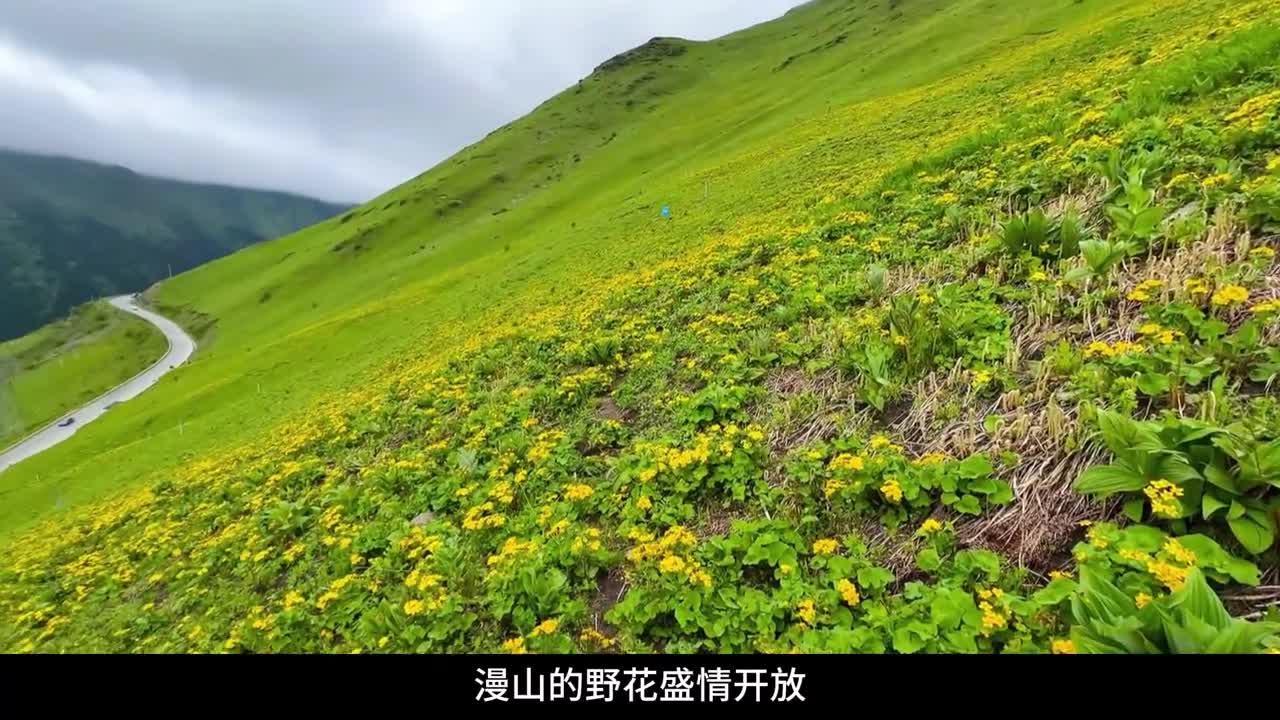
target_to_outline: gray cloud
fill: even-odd
[[[595,65],[658,34],[708,39],[781,14],[800,0],[360,0],[94,0],[7,0],[0,21],[0,146],[71,155],[179,178],[290,190],[336,200],[364,200],[413,176],[588,74]]]

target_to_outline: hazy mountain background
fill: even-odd
[[[285,193],[182,182],[140,175],[126,168],[0,149],[0,309],[0,340],[22,335],[66,313],[70,308],[97,297],[143,289],[155,281],[229,253],[260,240],[284,235],[341,212],[345,206]]]

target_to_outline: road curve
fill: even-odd
[[[174,322],[160,315],[140,307],[133,296],[110,297],[109,303],[118,309],[141,318],[160,330],[168,342],[168,349],[163,357],[145,370],[85,405],[62,416],[43,428],[0,453],[0,472],[69,438],[81,428],[104,414],[110,406],[135,397],[153,385],[168,372],[187,361],[194,352],[196,345],[193,339]],[[61,426],[68,419],[74,420],[69,425]]]

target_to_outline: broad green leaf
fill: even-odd
[[[1204,477],[1209,483],[1234,495],[1239,494],[1235,481],[1231,474],[1217,463],[1215,463],[1204,466]]]
[[[981,506],[977,496],[967,494],[960,497],[953,507],[956,511],[967,514],[973,515],[977,515],[981,514]]]
[[[1172,605],[1180,610],[1220,631],[1225,629],[1231,623],[1231,617],[1216,594],[1208,584],[1199,568],[1192,568],[1189,572],[1183,586],[1172,594]],[[1183,617],[1184,621],[1190,619]]]
[[[1200,473],[1180,454],[1162,454],[1154,464],[1153,473],[1157,478],[1162,478],[1177,484],[1182,484],[1187,481],[1200,479]]]
[[[934,548],[930,547],[921,550],[916,556],[916,564],[921,570],[931,573],[937,570],[941,565],[941,559],[939,553]]]
[[[984,454],[976,453],[969,456],[957,466],[957,473],[962,477],[966,479],[974,479],[990,475],[994,470],[988,458]]]
[[[1249,516],[1232,519],[1228,519],[1228,523],[1235,537],[1248,552],[1255,554],[1259,554],[1267,550],[1274,541],[1274,532],[1271,527],[1260,524]]]
[[[892,572],[886,569],[879,567],[873,566],[860,569],[857,573],[857,579],[858,585],[862,588],[873,591],[880,590],[888,586],[895,578]]]
[[[1147,483],[1146,478],[1127,467],[1120,465],[1099,465],[1088,468],[1074,483],[1074,489],[1083,494],[1099,494],[1108,495],[1121,492],[1134,492],[1142,489]]]
[[[1051,606],[1056,605],[1069,597],[1077,588],[1077,582],[1068,578],[1057,578],[1036,592],[1032,596],[1032,600],[1042,606]]]
[[[984,477],[973,481],[968,488],[969,491],[974,493],[988,495],[996,492],[997,486],[994,479],[988,477]]]
[[[1140,375],[1137,379],[1137,386],[1143,393],[1149,396],[1156,397],[1162,396],[1167,393],[1170,387],[1170,383],[1168,378],[1165,374],[1147,372]]]
[[[1144,516],[1145,510],[1145,499],[1142,497],[1138,497],[1128,500],[1123,504],[1122,511],[1126,517],[1135,522],[1141,522]]]
[[[1010,502],[1013,498],[1013,493],[1010,485],[1004,480],[996,479],[992,481],[996,484],[996,490],[986,498],[990,504],[998,505]]]
[[[1221,336],[1229,327],[1224,321],[1214,318],[1212,318],[1202,323],[1198,328],[1198,334],[1201,340],[1209,340]]]
[[[1205,492],[1202,496],[1202,503],[1201,512],[1203,517],[1210,519],[1216,513],[1224,508],[1228,507],[1228,503],[1222,501],[1218,499],[1210,492]]]

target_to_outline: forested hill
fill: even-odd
[[[128,169],[65,158],[41,156],[0,149],[0,308],[0,340],[21,335],[65,313],[71,307],[98,296],[142,289],[171,272],[177,273],[261,240],[286,234],[341,212],[343,206],[289,194],[174,181],[140,175]]]

